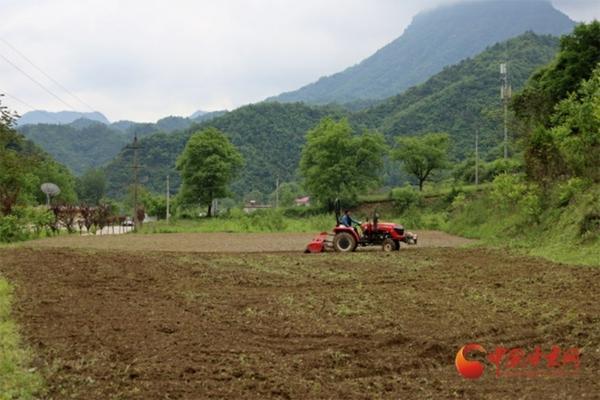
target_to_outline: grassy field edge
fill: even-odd
[[[0,276],[0,400],[17,399],[25,400],[37,398],[43,387],[43,382],[40,374],[30,367],[32,356],[31,352],[24,344],[19,333],[18,327],[12,317],[11,313],[13,298],[13,286],[4,278]]]

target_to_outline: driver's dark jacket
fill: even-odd
[[[344,214],[341,219],[340,222],[341,224],[346,226],[348,227],[352,227],[352,224],[359,224],[359,222],[355,220],[352,219],[349,215],[345,214]]]

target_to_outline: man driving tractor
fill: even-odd
[[[350,210],[345,210],[344,214],[340,220],[340,223],[345,226],[352,228],[352,224],[359,225],[360,227],[361,223],[362,222],[352,219]]]

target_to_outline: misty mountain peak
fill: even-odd
[[[282,94],[269,100],[287,102],[302,101],[315,104],[344,103],[372,99],[381,99],[398,94],[410,87],[423,82],[446,67],[479,53],[489,46],[530,31],[540,34],[550,34],[558,36],[570,32],[576,24],[569,17],[557,10],[547,1],[521,1],[503,0],[483,1],[479,0],[447,5],[418,14],[402,35],[360,63],[341,72],[321,79],[298,90]]]

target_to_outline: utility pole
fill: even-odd
[[[133,144],[129,148],[133,150],[133,163],[132,167],[134,175],[133,179],[134,191],[133,217],[134,221],[134,229],[137,231],[139,227],[138,208],[139,172],[140,167],[138,161],[138,150],[140,147],[138,143],[137,133],[134,137]]]
[[[166,218],[167,224],[169,224],[170,216],[170,180],[169,175],[167,175],[166,186]]]
[[[476,129],[475,146],[475,159],[476,157],[475,164],[475,184],[479,186],[479,128]]]
[[[508,71],[508,67],[507,63],[501,63],[500,68],[501,78],[502,82],[501,91],[501,98],[503,102],[504,112],[504,159],[508,159],[508,106],[510,99],[512,95],[512,89],[509,80]]]

